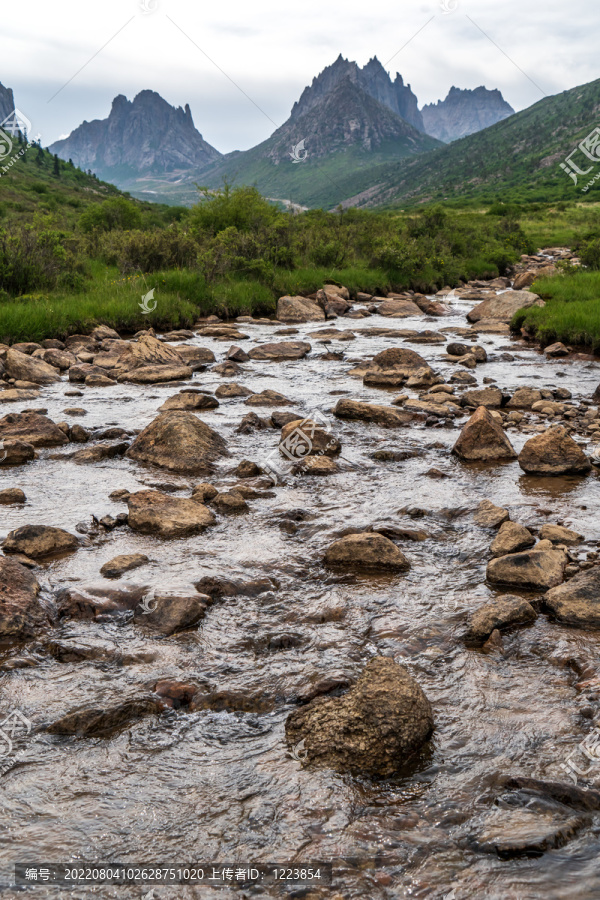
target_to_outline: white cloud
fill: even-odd
[[[399,71],[418,96],[420,105],[445,97],[451,86],[499,88],[516,110],[540,100],[543,93],[555,93],[598,78],[597,38],[600,9],[592,0],[573,0],[568,4],[525,4],[520,0],[458,0],[456,11],[444,16],[439,0],[419,0],[401,4],[377,0],[353,10],[346,0],[296,0],[283,5],[280,0],[231,1],[226,4],[198,4],[193,0],[147,0],[146,6],[157,10],[145,15],[140,0],[111,0],[83,4],[74,0],[31,0],[26,4],[7,4],[3,12],[2,84],[14,88],[17,103],[49,143],[84,121],[107,116],[116,93],[131,97],[144,88],[154,89],[176,106],[190,102],[195,124],[207,140],[223,152],[249,147],[270,136],[275,124],[282,124],[305,85],[340,53],[363,64],[375,54],[394,74]]]

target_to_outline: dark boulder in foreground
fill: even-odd
[[[433,717],[430,704],[420,686],[404,667],[387,657],[377,657],[368,663],[354,687],[341,697],[318,697],[305,706],[291,713],[286,722],[286,739],[291,748],[301,744],[306,762],[322,765],[343,772],[386,776],[397,772],[426,741],[433,729]]]

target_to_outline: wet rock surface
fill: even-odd
[[[215,517],[203,504],[191,499],[179,499],[157,491],[141,491],[129,495],[127,499],[128,509],[128,523],[131,530],[144,534],[153,534],[163,538],[174,538],[196,533],[215,523]]]
[[[325,560],[328,565],[349,568],[356,568],[383,572],[389,570],[405,571],[411,566],[404,555],[392,541],[380,534],[366,533],[349,535],[334,542],[328,549],[325,556]]]
[[[0,557],[0,642],[31,637],[41,628],[48,624],[48,614],[38,599],[40,585],[32,573],[18,562],[12,559]]]
[[[129,449],[127,455],[136,461],[166,469],[176,473],[193,475],[211,472],[216,459],[227,454],[226,442],[219,434],[191,413],[187,412],[172,411],[161,414],[140,433]]]
[[[379,657],[369,662],[353,688],[341,698],[318,697],[307,706],[292,713],[286,721],[286,737],[290,745],[304,743],[306,763],[325,765],[340,771],[381,775],[388,775],[398,771],[425,742],[433,730],[433,716],[430,704],[419,685],[406,669],[388,658]]]
[[[554,587],[545,595],[544,600],[545,605],[558,620],[569,625],[600,628],[600,566],[595,566],[591,570],[582,572],[576,575],[565,584]]]
[[[530,474],[555,475],[565,475],[572,474],[583,475],[588,473],[591,469],[591,464],[581,449],[569,435],[563,426],[555,426],[527,441],[519,455],[519,464],[524,471]]]
[[[488,410],[482,406],[477,409],[463,428],[460,435],[453,448],[452,452],[463,460],[470,461],[504,461],[514,459],[516,454],[500,423],[494,419]]]

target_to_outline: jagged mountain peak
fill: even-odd
[[[353,83],[419,130],[425,131],[417,100],[409,85],[405,85],[401,76],[397,72],[395,82],[391,80],[390,76],[376,56],[372,57],[361,69],[356,62],[344,58],[340,52],[337,59],[314,78],[310,86],[305,88],[299,100],[293,105],[291,119],[297,118],[307,112],[329,92],[334,89],[337,83],[344,77],[349,77]]]
[[[106,119],[83,123],[67,138],[52,145],[50,149],[64,159],[70,158],[83,169],[91,169],[106,180],[112,180],[120,186],[129,186],[130,181],[140,176],[191,170],[196,172],[222,156],[217,150],[205,141],[195,127],[189,105],[174,107],[155,91],[147,89],[138,93],[131,102],[124,94],[117,95],[112,102],[110,114]]]

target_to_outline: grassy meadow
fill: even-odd
[[[0,341],[4,343],[66,336],[104,323],[128,334],[150,326],[158,330],[191,326],[200,317],[215,313],[223,317],[274,314],[279,295],[315,292],[327,279],[345,284],[352,294],[362,290],[377,294],[406,289],[430,292],[474,278],[490,278],[505,273],[521,256],[547,244],[576,246],[590,271],[561,275],[535,287],[549,299],[545,310],[529,310],[526,322],[545,340],[548,335],[582,335],[582,342],[596,346],[600,339],[596,269],[600,269],[600,204],[505,204],[498,200],[486,208],[451,208],[439,204],[412,211],[310,210],[297,215],[265,200],[255,188],[225,185],[219,190],[199,190],[198,203],[189,209],[140,202],[35,146],[0,179]],[[149,315],[140,309],[141,298],[153,288],[156,307]]]

